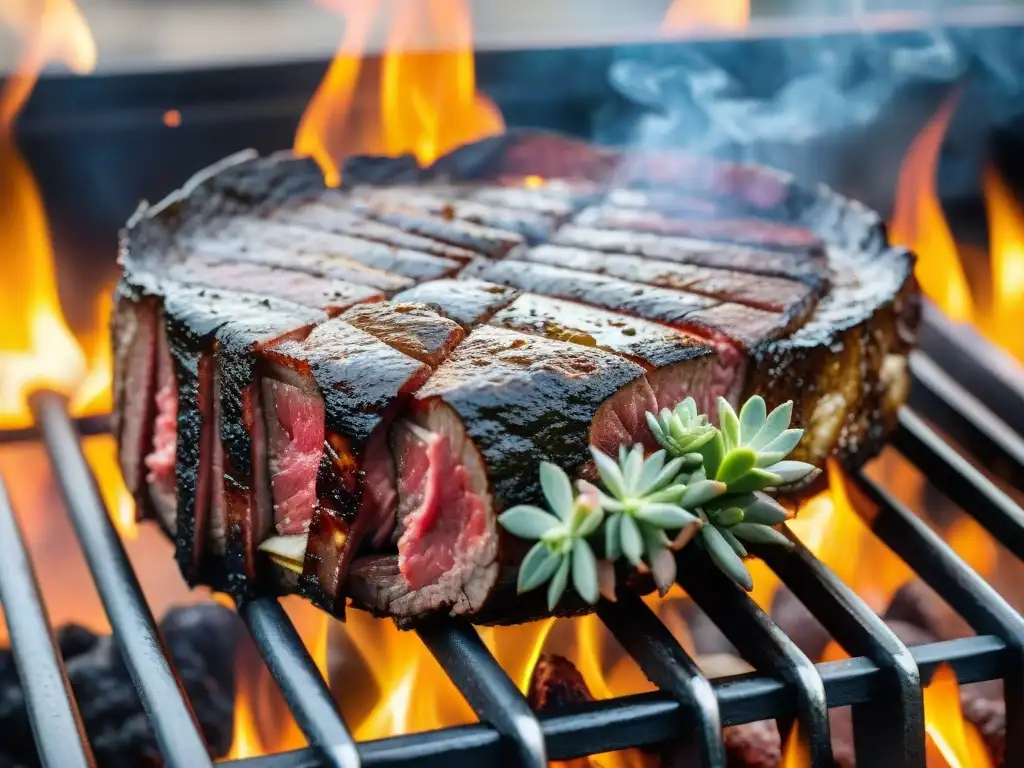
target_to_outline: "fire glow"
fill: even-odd
[[[917,275],[924,292],[953,320],[974,323],[982,333],[1020,360],[1024,360],[1024,339],[1018,331],[1024,313],[1024,211],[995,168],[985,167],[981,181],[985,199],[989,228],[990,286],[988,295],[976,295],[980,292],[970,284],[964,270],[965,255],[957,245],[943,211],[937,188],[937,174],[942,143],[959,102],[959,92],[955,92],[943,104],[913,142],[901,166],[890,232],[891,239],[914,250],[918,257]]]
[[[333,62],[304,115],[295,138],[295,152],[315,158],[329,185],[339,184],[342,159],[356,153],[413,154],[423,163],[462,143],[500,132],[505,125],[495,105],[475,88],[471,18],[465,0],[396,0],[392,4],[354,0],[331,0],[345,19],[345,32]],[[49,387],[68,393],[76,415],[109,411],[108,292],[98,298],[93,329],[76,337],[68,327],[60,308],[54,260],[44,209],[34,179],[14,145],[13,124],[45,62],[60,60],[77,73],[91,70],[97,54],[85,22],[70,0],[45,3],[45,14],[33,15],[38,3],[0,1],[0,20],[14,24],[28,41],[17,72],[0,95],[0,238],[6,261],[0,293],[7,315],[24,321],[5,325],[0,334],[0,428],[27,425],[32,419],[24,399],[34,388]],[[404,734],[475,721],[472,711],[415,634],[399,632],[392,623],[352,611],[344,626],[303,603],[291,603],[288,609],[325,679],[330,677],[332,653],[339,668],[358,659],[366,661],[363,697],[344,696],[349,686],[338,686],[340,708],[359,741]],[[627,655],[617,652],[597,616],[479,630],[483,641],[524,694],[542,650],[563,654],[574,662],[597,700],[653,689]],[[934,190],[934,167],[952,106],[940,113],[915,145],[901,175],[900,200],[913,205],[894,222],[893,232],[922,253],[922,283],[953,316],[995,326],[995,320],[977,312]],[[848,499],[841,470],[829,466],[830,490],[807,503],[790,528],[806,545],[879,611],[911,575],[904,564],[871,535]],[[302,747],[306,742],[290,716],[266,717],[263,711],[273,685],[259,660],[241,658],[232,759]],[[1024,289],[1024,220],[1001,180],[991,170],[984,178],[993,233],[994,319],[1023,311],[1015,299]],[[939,669],[928,691],[929,737],[945,764],[964,768],[988,765],[971,756],[970,728],[965,730],[953,673]],[[133,507],[118,474],[112,438],[88,441],[85,450],[121,535],[136,537]],[[748,0],[710,4],[676,0],[664,23],[667,31],[699,27],[742,28],[750,17]],[[695,649],[676,607],[683,595],[678,588],[663,601],[647,600],[691,656]],[[637,749],[570,762],[574,768],[642,768],[652,759]],[[382,7],[392,21],[384,55],[373,69],[364,58],[367,36]],[[762,563],[754,562],[755,601],[769,609],[780,582]],[[958,550],[977,548],[972,564],[991,568],[991,550],[978,546],[979,533],[967,523],[954,531]],[[795,729],[787,740],[786,766],[804,765]],[[172,109],[163,115],[166,127],[179,127],[182,113]],[[539,177],[527,177],[527,187],[544,183]],[[857,563],[873,562],[867,574]]]

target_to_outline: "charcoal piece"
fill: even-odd
[[[781,762],[782,753],[781,740],[778,729],[774,721],[760,721],[726,727],[723,731],[723,737],[726,749],[727,768],[777,768]]]
[[[996,768],[1002,768],[1005,764],[1005,748],[1007,723],[1005,702],[1001,699],[997,700],[986,698],[962,696],[962,703],[964,715],[978,730],[984,741]]]
[[[770,613],[773,620],[793,641],[802,652],[813,660],[818,660],[831,639],[830,635],[810,610],[805,607],[787,587],[780,587],[774,596]]]
[[[158,744],[114,639],[108,635],[97,636],[81,626],[67,625],[56,632],[70,682],[97,762],[102,768],[148,768],[162,764]],[[231,746],[235,698],[233,662],[237,645],[244,631],[235,613],[218,605],[207,604],[171,609],[159,626],[162,636],[213,757],[223,757]],[[0,767],[35,768],[40,765],[21,687],[10,650],[0,650]]]
[[[531,707],[539,711],[561,709],[592,701],[594,698],[581,675],[572,662],[562,656],[544,653],[539,657],[532,674],[527,697]]]
[[[930,587],[919,578],[909,582],[897,591],[884,615],[885,620],[903,621],[926,630],[939,640],[950,640],[974,634],[967,623]]]
[[[703,655],[724,654],[738,656],[738,652],[730,641],[695,603],[687,599],[681,606],[681,612],[685,620],[697,654]]]

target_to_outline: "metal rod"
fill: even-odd
[[[95,762],[43,601],[37,578],[4,483],[0,477],[0,602],[6,622],[12,651],[40,760],[46,768],[90,768]]]
[[[546,768],[548,759],[543,732],[539,723],[522,694],[483,644],[475,630],[464,622],[445,619],[429,622],[416,631],[481,720],[493,726],[516,753],[515,764],[527,768]]]
[[[800,738],[806,742],[812,767],[831,766],[833,762],[825,688],[815,666],[782,631],[736,584],[713,565],[705,552],[696,545],[684,549],[678,556],[678,582],[733,644],[744,658],[760,671],[777,676],[787,683],[796,699]],[[779,726],[784,738],[791,725],[780,720]]]
[[[1002,481],[1024,491],[1024,436],[1017,434],[979,399],[956,382],[953,378],[922,352],[915,352],[910,358],[912,384],[908,402],[911,408],[923,414]]]
[[[822,624],[832,637],[852,656],[864,656],[872,660],[885,675],[885,695],[870,704],[854,708],[854,735],[858,759],[866,764],[919,766],[925,763],[924,707],[920,674],[911,653],[877,615],[842,581],[787,530],[787,534],[794,546],[789,550],[776,546],[752,547],[752,551],[764,560],[794,594]]]
[[[598,753],[655,744],[675,737],[688,713],[684,704],[662,691],[653,693],[637,694],[583,704],[569,712],[539,717],[551,760],[566,760]],[[499,735],[489,724],[475,724],[382,739],[360,744],[364,768],[398,768],[415,762],[433,768],[446,768],[452,765],[497,766],[506,750]],[[711,681],[726,725],[752,722],[795,713],[795,701],[784,681],[747,674]],[[962,684],[997,678],[1001,675],[1005,646],[997,637],[981,636],[917,646],[910,650],[923,678],[928,680],[941,663],[950,663]],[[829,706],[869,705],[884,693],[884,672],[864,657],[816,665],[826,688]],[[321,765],[314,750],[299,750],[278,755],[230,762],[222,764],[248,768],[312,768]]]
[[[1024,559],[1024,512],[1014,501],[923,422],[910,408],[901,408],[899,416],[899,427],[893,437],[893,445],[917,466],[930,482],[974,518],[1019,559]]]
[[[700,764],[712,768],[724,768],[726,761],[718,704],[711,684],[700,672],[696,664],[680,646],[665,626],[635,594],[620,594],[614,603],[604,600],[599,601],[597,611],[600,618],[645,674],[658,688],[673,696],[685,706],[693,727],[681,730],[680,738],[695,741],[698,747]],[[681,758],[676,764],[695,764],[692,760],[684,762]]]
[[[358,768],[362,763],[356,743],[338,712],[332,695],[290,620],[276,600],[270,597],[261,597],[239,603],[238,609],[272,675],[277,682],[299,726],[311,745],[320,755],[321,761],[332,768]]]
[[[942,597],[976,632],[995,635],[1005,643],[1003,675],[1007,722],[1017,723],[1024,722],[1024,619],[988,584],[976,573],[929,527],[873,480],[859,472],[853,490],[859,489],[861,494],[851,493],[851,498],[857,511],[875,533]],[[1008,728],[1006,742],[1006,765],[1024,765],[1024,729]],[[862,493],[867,500],[858,498]]]
[[[41,431],[68,512],[96,583],[100,597],[110,621],[113,635],[151,723],[166,764],[178,768],[200,768],[213,765],[183,689],[172,668],[154,621],[122,544],[112,524],[80,445],[79,436],[67,412],[65,397],[53,392],[41,391],[29,398],[34,417]]]
[[[100,414],[92,416],[76,417],[72,419],[80,435],[89,436],[110,433],[110,414]],[[0,430],[0,444],[33,441],[39,440],[40,436],[37,426],[33,425],[21,428]]]
[[[1021,374],[1021,366],[1007,354],[982,337],[970,325],[953,323],[930,302],[924,302],[919,346],[965,389],[983,397],[987,407],[1019,434],[1024,435],[1024,378]]]

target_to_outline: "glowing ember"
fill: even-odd
[[[358,125],[350,121],[355,95],[365,91],[368,67],[363,59],[366,38],[378,6],[374,3],[339,0],[330,4],[345,16],[345,33],[329,69],[301,119],[293,147],[297,154],[313,157],[323,170],[326,183],[336,187],[340,182],[340,162],[347,156],[362,153],[397,155],[412,153],[423,164],[462,144],[501,132],[505,127],[500,113],[490,100],[476,92],[470,12],[464,0],[396,0],[388,10],[390,22],[386,50],[375,74],[379,88],[373,110],[361,103]]]
[[[963,716],[960,700],[960,693],[955,672],[947,664],[942,664],[934,673],[930,683],[924,688],[925,727],[927,738],[926,756],[928,768],[991,768],[992,764],[985,745],[977,731]]]
[[[662,24],[662,29],[671,32],[678,32],[704,28],[709,29],[742,30],[747,27],[750,17],[750,0],[674,0],[667,12]]]
[[[168,127],[180,127],[182,120],[181,111],[174,109],[172,109],[165,112],[163,116],[163,122]]]

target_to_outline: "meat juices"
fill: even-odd
[[[795,421],[806,430],[795,456],[819,464],[832,455],[854,467],[879,451],[908,389],[907,359],[919,320],[911,254],[888,246],[878,217],[824,189],[804,190],[765,169],[643,153],[630,157],[545,135],[515,134],[460,148],[425,170],[407,160],[356,159],[345,169],[346,185],[325,191],[314,163],[286,156],[230,159],[190,181],[185,190],[134,217],[126,232],[113,322],[115,431],[121,468],[142,516],[154,518],[176,539],[176,556],[187,580],[247,594],[265,589],[301,593],[338,616],[348,602],[407,624],[438,610],[498,624],[547,614],[537,595],[515,596],[516,569],[529,544],[503,533],[496,517],[512,504],[541,502],[537,462],[550,459],[578,477],[592,477],[588,445],[613,453],[624,442],[654,446],[644,415],[692,396],[708,412],[719,395],[734,403],[757,392],[772,406],[793,398]],[[559,611],[588,610],[570,591]]]

